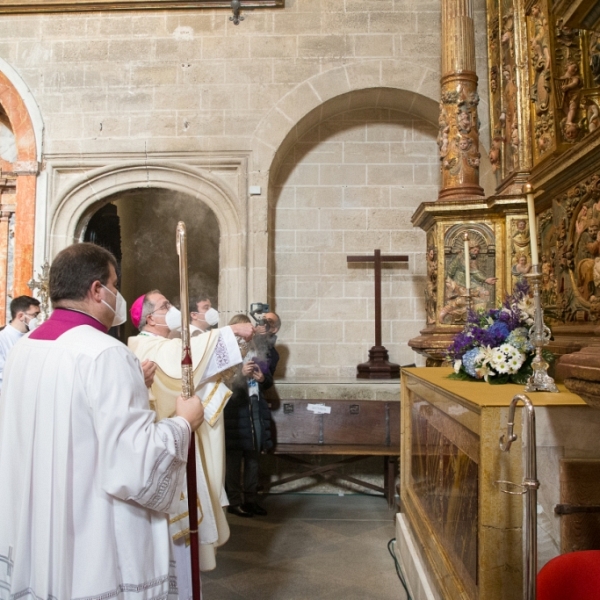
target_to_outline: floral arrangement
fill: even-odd
[[[529,338],[529,329],[533,325],[534,305],[529,295],[529,287],[526,280],[522,280],[516,284],[512,295],[508,296],[500,308],[487,310],[470,311],[467,318],[467,323],[464,330],[455,336],[447,352],[448,359],[453,363],[455,372],[449,378],[475,381],[480,380],[493,384],[515,383],[524,385],[532,374],[531,363],[534,357],[534,347]],[[544,359],[550,363],[554,357],[549,351],[543,351]]]

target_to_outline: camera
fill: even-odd
[[[255,321],[257,326],[264,326],[268,327],[268,322],[266,321],[265,314],[269,312],[269,305],[265,303],[252,303],[250,306],[250,315]]]

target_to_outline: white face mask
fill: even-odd
[[[180,329],[182,325],[182,319],[181,312],[175,307],[171,306],[168,310],[166,314],[164,315],[166,324],[170,331],[174,331]]]
[[[114,313],[114,315],[112,326],[118,326],[126,322],[127,318],[127,303],[118,290],[116,294],[109,289],[105,285],[101,286],[116,298],[116,304],[115,308],[114,308],[104,300],[100,300]]]
[[[207,324],[212,327],[217,325],[219,321],[219,314],[217,310],[213,308],[209,308],[204,315],[204,319]]]
[[[27,325],[29,331],[32,331],[36,329],[39,325],[38,317],[35,317],[31,319]]]

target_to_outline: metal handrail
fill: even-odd
[[[523,420],[525,459],[524,479],[522,483],[518,484],[506,481],[498,481],[495,483],[513,486],[521,489],[523,491],[515,492],[501,487],[501,492],[525,496],[524,509],[524,536],[523,555],[524,577],[524,600],[536,600],[537,552],[537,491],[539,484],[537,477],[536,436],[535,413],[532,401],[525,395],[519,394],[514,396],[509,407],[507,434],[500,437],[500,449],[504,452],[508,452],[513,442],[517,440],[517,435],[514,434],[514,421],[516,407],[520,400],[524,405]]]

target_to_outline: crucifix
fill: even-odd
[[[376,249],[373,256],[347,256],[347,262],[373,262],[375,271],[375,345],[369,350],[369,361],[358,365],[357,368],[357,378],[372,379],[391,379],[400,377],[400,367],[398,364],[390,363],[387,349],[382,345],[381,334],[381,268],[382,262],[408,262],[408,256],[402,255],[398,255],[382,256],[380,250]]]

